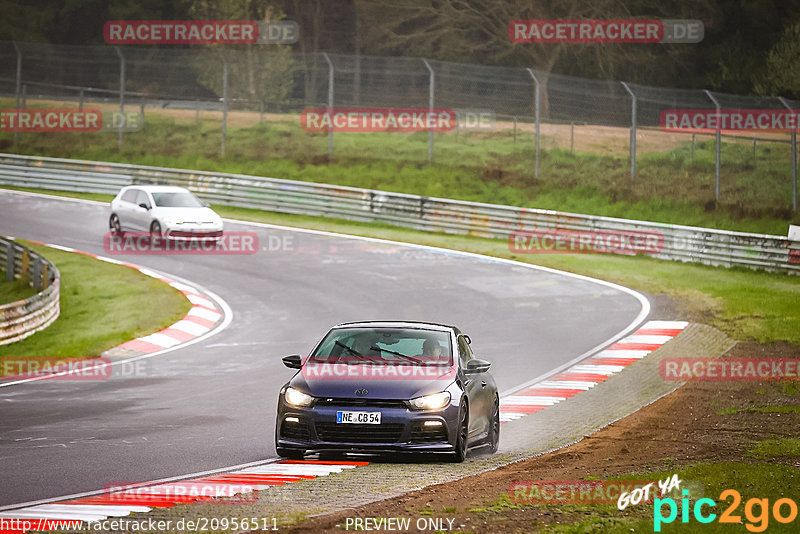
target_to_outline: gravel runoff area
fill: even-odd
[[[226,505],[186,505],[154,510],[145,514],[133,514],[125,518],[132,520],[151,519],[190,520],[213,517],[253,517],[275,519],[277,526],[291,524],[306,518],[357,507],[398,496],[427,486],[449,482],[485,472],[558,449],[576,442],[603,427],[632,413],[677,389],[682,383],[661,380],[658,363],[666,357],[718,357],[734,346],[736,342],[715,328],[691,323],[682,333],[655,351],[591,389],[545,409],[502,425],[500,450],[494,455],[479,454],[477,450],[462,464],[445,463],[439,458],[368,458],[369,465],[318,478],[260,490],[257,501],[248,504]]]

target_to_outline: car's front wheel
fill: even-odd
[[[488,443],[490,453],[494,453],[498,450],[499,444],[500,429],[499,406],[499,400],[495,397],[491,419],[489,434],[487,440],[487,445]]]
[[[302,460],[304,457],[304,451],[296,449],[288,449],[279,447],[276,451],[279,456],[290,459],[298,460]]]
[[[468,407],[463,403],[459,412],[459,420],[457,428],[457,436],[455,445],[455,449],[452,456],[452,461],[456,463],[460,463],[464,461],[467,455],[468,425]]]
[[[150,236],[151,242],[159,240],[162,236],[162,230],[159,221],[153,221],[150,226]]]

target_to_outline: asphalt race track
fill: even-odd
[[[0,506],[100,489],[108,485],[158,479],[274,457],[273,437],[276,399],[279,388],[293,373],[279,361],[286,354],[305,353],[334,323],[368,319],[420,320],[456,324],[471,336],[476,356],[490,360],[501,393],[532,379],[609,340],[633,324],[643,309],[639,299],[615,287],[573,277],[444,251],[266,227],[226,223],[226,230],[256,231],[263,246],[269,245],[269,236],[289,237],[292,250],[263,250],[251,256],[114,256],[191,281],[219,295],[233,309],[233,321],[224,331],[199,343],[145,360],[144,374],[97,381],[40,381],[0,388]],[[102,255],[109,208],[93,204],[0,192],[0,234],[58,244]]]

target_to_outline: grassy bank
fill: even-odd
[[[192,306],[180,292],[162,282],[127,267],[107,263],[84,255],[66,252],[21,241],[27,246],[53,261],[61,273],[60,317],[47,328],[21,341],[0,347],[0,357],[38,356],[50,358],[96,356],[104,351],[124,342],[165,328],[185,315]]]
[[[20,153],[258,175],[370,188],[440,197],[773,234],[785,235],[790,221],[800,222],[800,217],[791,213],[790,150],[786,143],[762,143],[755,152],[749,144],[727,140],[722,147],[721,204],[714,203],[714,141],[700,140],[693,151],[688,135],[677,142],[664,143],[664,150],[640,155],[635,183],[630,183],[628,154],[617,151],[603,155],[557,148],[542,150],[539,178],[534,176],[534,150],[528,136],[515,143],[505,132],[436,133],[434,164],[427,163],[427,134],[336,134],[333,158],[327,155],[327,134],[304,132],[291,116],[270,116],[267,122],[257,123],[258,114],[232,113],[229,122],[226,157],[220,158],[220,124],[217,116],[194,122],[194,112],[169,110],[169,116],[148,109],[144,130],[125,134],[123,149],[117,148],[117,136],[109,133],[21,133],[18,145],[11,145],[12,133],[0,133],[0,150]]]

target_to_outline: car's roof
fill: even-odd
[[[188,190],[182,187],[166,185],[158,185],[144,184],[138,185],[134,184],[136,185],[127,186],[126,189],[131,188],[141,189],[146,191],[153,192],[187,192]]]
[[[352,322],[340,323],[332,328],[394,328],[417,329],[447,331],[458,330],[455,326],[427,322],[407,321],[361,321],[359,322]]]

